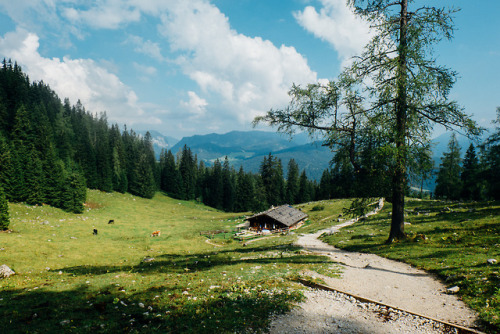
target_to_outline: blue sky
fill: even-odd
[[[74,104],[79,98],[90,112],[106,111],[110,123],[116,122],[137,130],[154,130],[178,138],[195,134],[223,133],[233,130],[250,130],[252,118],[270,109],[283,106],[288,102],[287,92],[293,83],[304,84],[324,79],[334,79],[352,56],[360,52],[369,38],[369,28],[346,8],[343,0],[100,0],[0,0],[0,57],[16,60],[29,75],[31,80],[43,80],[63,98],[68,97]],[[463,9],[455,16],[456,32],[452,42],[445,41],[437,46],[435,55],[439,62],[457,71],[461,76],[451,94],[479,124],[486,127],[496,117],[495,108],[500,105],[500,28],[497,16],[500,11],[499,0],[418,0],[417,3],[440,6],[454,6]]]

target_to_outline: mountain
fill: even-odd
[[[156,158],[159,159],[160,154],[163,149],[167,150],[170,149],[179,142],[179,140],[175,138],[168,136],[166,136],[157,131],[151,130],[149,132],[152,138],[153,147],[155,154]],[[136,132],[142,136],[143,136],[148,132],[144,130],[145,131],[138,131]]]
[[[328,148],[321,146],[320,142],[312,143],[307,134],[303,133],[297,135],[290,139],[285,135],[272,132],[258,131],[233,131],[225,134],[219,134],[197,135],[183,138],[175,145],[171,149],[174,154],[187,145],[198,158],[210,165],[217,159],[223,160],[227,156],[231,164],[237,169],[241,166],[248,172],[258,172],[263,158],[270,153],[281,160],[286,176],[288,161],[293,158],[298,164],[300,169],[305,169],[309,178],[319,180],[324,169],[328,168],[332,154]]]

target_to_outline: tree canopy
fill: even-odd
[[[426,145],[433,126],[438,123],[448,129],[462,129],[471,136],[477,135],[481,132],[476,124],[455,101],[449,100],[449,93],[456,80],[457,73],[437,63],[433,55],[433,46],[444,38],[451,39],[454,30],[452,17],[456,10],[427,6],[417,7],[414,0],[348,0],[349,4],[357,14],[369,22],[374,36],[365,48],[362,54],[354,58],[352,64],[346,68],[336,81],[330,81],[327,85],[319,83],[309,85],[305,88],[294,85],[290,91],[291,101],[287,108],[272,109],[264,116],[256,118],[254,122],[265,122],[272,126],[277,126],[277,130],[291,134],[297,129],[307,130],[311,133],[321,133],[332,149],[344,148],[348,153],[349,159],[358,177],[369,173],[369,167],[361,163],[363,149],[372,141],[372,156],[382,156],[385,163],[376,169],[385,168],[390,178],[390,199],[393,208],[390,234],[388,241],[404,238],[404,199],[408,182],[408,166],[414,157],[412,148]]]

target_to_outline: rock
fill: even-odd
[[[451,294],[455,294],[459,292],[460,288],[458,286],[454,286],[452,287],[447,289],[447,293]]]
[[[155,260],[155,258],[151,257],[147,257],[143,259],[143,262],[151,262]]]
[[[7,278],[15,274],[15,272],[6,265],[5,264],[1,266],[0,267],[0,278]]]
[[[492,265],[497,263],[497,260],[495,259],[488,259],[487,262],[488,264]]]

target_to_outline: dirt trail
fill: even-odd
[[[434,318],[468,327],[472,327],[477,318],[475,313],[468,308],[463,302],[453,295],[445,294],[446,288],[434,277],[430,274],[406,264],[386,259],[376,255],[342,251],[317,239],[323,233],[334,233],[341,228],[353,224],[358,220],[352,220],[325,230],[312,234],[302,236],[298,239],[297,244],[309,251],[326,255],[343,265],[341,279],[322,277],[328,286],[386,304]],[[308,305],[302,305],[301,309],[307,309]]]

